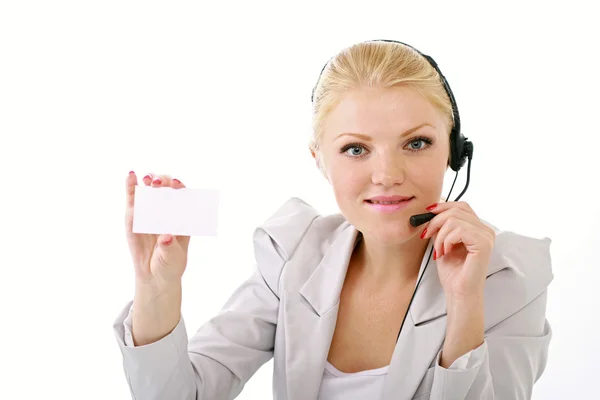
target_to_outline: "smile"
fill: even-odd
[[[372,209],[376,211],[386,213],[390,213],[406,208],[411,202],[414,198],[409,198],[411,199],[400,201],[376,201],[366,200],[365,203]]]

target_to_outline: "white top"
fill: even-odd
[[[318,400],[353,400],[376,399],[381,398],[382,388],[384,379],[388,371],[389,366],[352,373],[345,373],[337,369],[326,360],[325,368],[318,397]]]

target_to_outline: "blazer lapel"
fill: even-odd
[[[344,223],[313,273],[298,291],[285,290],[283,297],[286,351],[286,375],[288,395],[288,400],[298,400],[317,399],[319,389],[337,319],[340,295],[358,232],[351,224]],[[311,259],[299,257],[297,262],[308,263]],[[298,266],[303,269],[309,266]]]
[[[284,289],[283,298],[286,350],[286,379],[289,400],[317,399],[319,389],[337,319],[341,291],[358,233],[355,227],[348,223],[344,223],[315,270],[298,291]],[[431,238],[421,263],[419,276],[423,276],[393,354],[389,370],[384,383],[382,399],[407,400],[411,399],[442,346],[446,330],[446,302],[437,271],[436,263],[430,255],[434,243]],[[310,262],[310,258],[299,257],[295,262],[306,263]],[[428,259],[430,263],[425,270]]]
[[[345,221],[340,227],[334,239],[317,267],[299,290],[284,290],[282,298],[286,348],[286,376],[288,400],[304,400],[317,399],[319,388],[337,319],[341,291],[358,233],[355,227]],[[446,300],[438,275],[436,262],[431,255],[434,243],[432,238],[429,242],[420,266],[419,274],[422,278],[395,348],[383,388],[383,400],[411,400],[422,381],[433,378],[433,371],[428,372],[428,368],[435,367],[435,358],[443,344],[446,331]],[[507,262],[494,253],[487,273],[488,277],[505,267]],[[303,264],[298,268],[309,268],[314,247],[298,253],[308,255],[297,257],[294,262]]]
[[[434,243],[431,238],[421,263],[419,275],[422,278],[395,348],[383,389],[383,399],[404,400],[412,399],[423,378],[432,364],[443,343],[446,330],[446,305],[445,298],[438,275],[436,263],[430,256]],[[429,264],[424,272],[424,270],[429,259]]]

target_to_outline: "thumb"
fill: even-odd
[[[159,261],[165,266],[171,266],[176,265],[183,261],[183,254],[181,246],[177,239],[174,235],[168,234],[164,234],[158,236],[157,243],[157,253]]]
[[[165,248],[170,247],[176,239],[173,235],[169,234],[160,234],[157,240],[157,243],[160,247]]]

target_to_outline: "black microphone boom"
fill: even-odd
[[[425,213],[411,216],[410,219],[410,224],[414,227],[420,226],[421,225],[431,220],[436,214],[429,212],[430,213]]]

